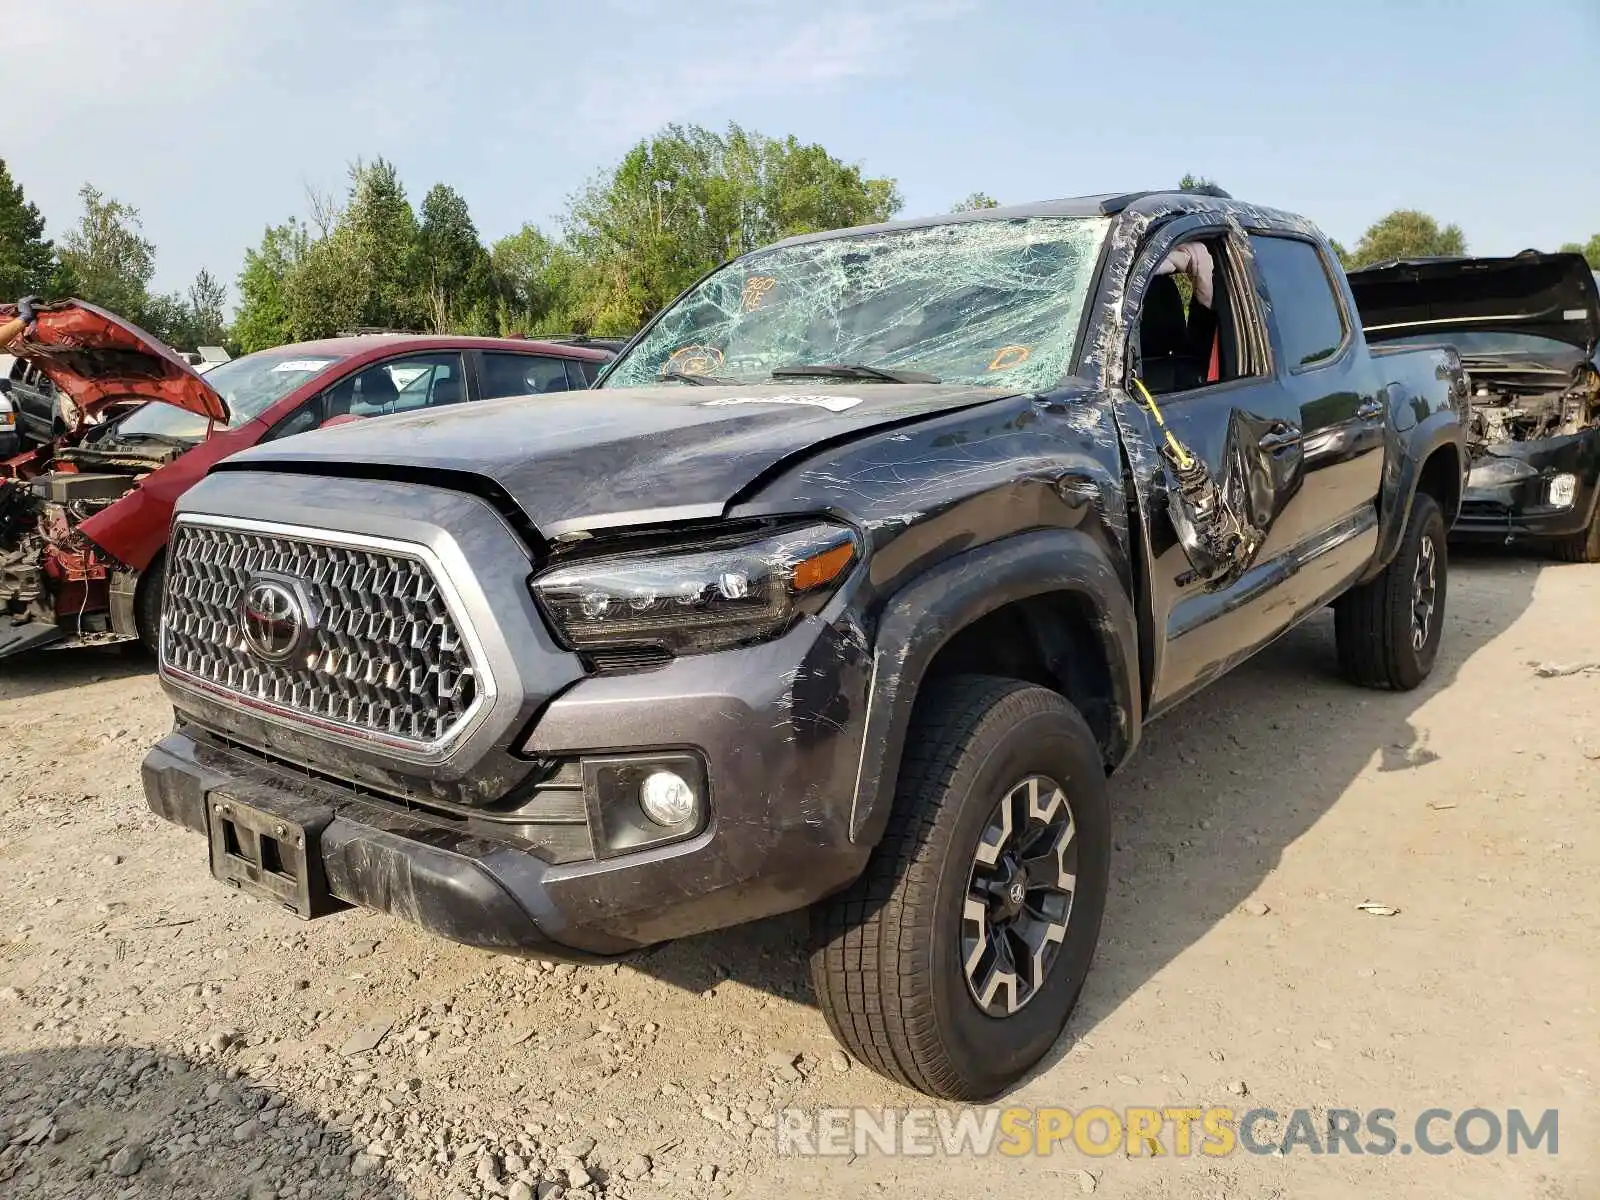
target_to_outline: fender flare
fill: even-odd
[[[1459,476],[1456,511],[1444,513],[1446,529],[1453,525],[1459,513],[1460,496],[1465,492],[1467,462],[1460,418],[1454,411],[1444,410],[1433,414],[1401,435],[1404,439],[1393,459],[1398,464],[1391,475],[1387,472],[1381,498],[1378,546],[1370,567],[1356,582],[1365,584],[1383,571],[1398,551],[1411,510],[1423,466],[1436,451],[1447,447],[1455,452]]]
[[[1113,703],[1122,720],[1106,753],[1108,768],[1120,765],[1136,745],[1142,714],[1137,621],[1131,598],[1106,549],[1081,530],[1057,529],[1019,534],[960,554],[916,577],[891,597],[878,620],[868,693],[867,716],[850,819],[850,840],[875,845],[886,828],[915,699],[928,666],[950,638],[973,622],[1011,602],[1053,592],[1071,592],[1086,601],[1095,615],[1093,631],[1109,663]]]

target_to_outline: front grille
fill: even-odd
[[[180,522],[170,551],[162,616],[161,660],[169,674],[240,698],[244,707],[273,711],[311,726],[426,753],[467,724],[487,689],[431,567],[419,557],[389,545],[325,543],[287,531],[213,526]],[[295,596],[292,654],[273,662],[246,635],[243,613],[245,592],[264,579],[279,584]]]

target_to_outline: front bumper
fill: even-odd
[[[341,784],[246,750],[191,723],[181,727],[147,754],[143,771],[148,804],[157,815],[199,833],[208,833],[208,811],[224,797],[299,822],[310,805],[328,818],[320,833],[320,873],[334,899],[403,917],[444,938],[501,952],[574,959],[616,956],[657,943],[798,909],[844,887],[862,871],[870,848],[849,839],[850,804],[859,755],[865,659],[848,668],[839,628],[812,617],[786,637],[757,647],[678,661],[655,671],[587,679],[550,703],[525,747],[527,754],[578,762],[630,753],[686,751],[702,756],[709,785],[709,820],[688,840],[608,856],[593,829],[595,854],[558,862],[513,835],[498,835],[481,820]]]
[[[1585,530],[1595,515],[1600,492],[1600,428],[1562,437],[1533,442],[1507,443],[1490,447],[1493,455],[1522,461],[1538,473],[1512,482],[1476,488],[1469,483],[1464,493],[1460,514],[1450,533],[1454,540],[1513,542],[1544,540],[1569,536]],[[1557,507],[1548,504],[1549,482],[1556,475],[1570,473],[1578,479],[1573,504]]]

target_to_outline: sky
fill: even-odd
[[[1009,202],[1173,185],[1187,171],[1213,178],[1237,197],[1303,213],[1348,246],[1385,211],[1412,206],[1461,225],[1473,253],[1497,254],[1585,239],[1600,229],[1600,0],[1035,0],[912,0],[775,2],[724,0],[445,3],[440,0],[76,0],[9,7],[0,35],[9,69],[0,153],[57,238],[81,213],[77,190],[86,182],[137,208],[157,251],[155,289],[183,288],[201,267],[230,282],[266,226],[307,212],[307,189],[342,192],[348,162],[381,155],[395,162],[414,202],[440,180],[460,190],[488,242],[530,221],[555,231],[567,197],[667,122],[740,125],[774,136],[792,135],[899,183],[906,217],[945,211],[975,189]]]

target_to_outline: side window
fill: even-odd
[[[459,403],[468,399],[461,355],[453,352],[415,355],[374,365],[337,384],[328,392],[324,420],[347,413],[354,416],[373,417]]]
[[[570,386],[565,359],[509,353],[486,352],[482,355],[481,388],[483,399],[541,394],[568,390]]]
[[[1215,234],[1179,243],[1170,250],[1147,285],[1137,327],[1141,379],[1153,394],[1179,393],[1266,373],[1261,333],[1249,287],[1240,287],[1242,257],[1233,254],[1229,237]]]
[[[461,354],[452,352],[415,355],[380,363],[343,378],[278,422],[262,440],[274,440],[306,432],[338,416],[373,417],[462,402],[468,398]]]
[[[1346,321],[1323,258],[1315,244],[1297,239],[1264,235],[1251,235],[1250,240],[1257,271],[1270,299],[1268,310],[1279,334],[1285,367],[1291,371],[1320,363],[1335,356],[1345,341],[1348,333]]]
[[[605,363],[584,359],[583,360],[568,360],[568,374],[575,388],[588,388],[594,384]]]

